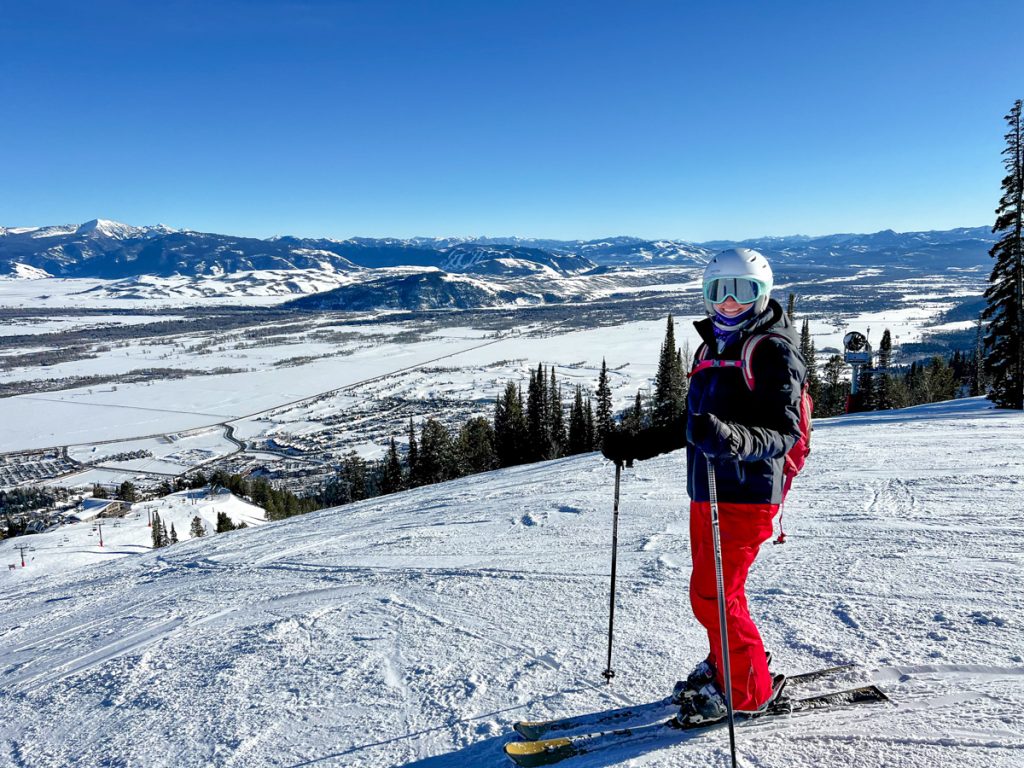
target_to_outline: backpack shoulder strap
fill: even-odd
[[[749,337],[744,343],[741,353],[742,366],[745,378],[748,387],[752,392],[755,383],[752,362],[754,353],[760,343],[765,340],[770,338],[779,339],[788,345],[792,346],[792,341],[786,336],[782,334],[771,332],[765,333],[757,333]]]

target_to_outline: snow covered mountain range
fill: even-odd
[[[681,283],[692,279],[716,250],[737,245],[759,248],[773,261],[778,282],[838,280],[862,276],[867,268],[877,284],[956,271],[978,271],[987,267],[993,237],[987,228],[964,228],[941,232],[842,234],[814,238],[802,236],[702,243],[620,237],[589,241],[572,241],[506,238],[323,239],[288,237],[261,239],[171,229],[165,226],[137,227],[100,219],[76,226],[0,228],[0,274],[20,278],[70,277],[106,280],[92,290],[95,295],[123,299],[316,295],[300,301],[295,307],[339,310],[471,308],[593,300],[643,283]]]
[[[621,494],[614,683],[604,684],[613,474],[610,464],[594,454],[501,470],[87,566],[37,573],[31,567],[0,571],[0,765],[24,768],[79,766],[216,767],[244,766],[344,766],[348,768],[506,768],[502,750],[515,720],[610,709],[662,697],[706,650],[706,636],[688,614],[689,547],[682,456],[677,453],[642,462],[624,473]],[[778,670],[792,673],[848,662],[858,665],[818,689],[875,683],[892,702],[738,725],[739,759],[762,768],[802,766],[1018,768],[1024,743],[1024,599],[1019,588],[1024,532],[1019,514],[1021,416],[974,399],[818,421],[810,461],[794,487],[786,513],[787,544],[764,547],[748,583],[747,596]],[[728,765],[728,737],[721,729],[573,758],[574,768]],[[103,552],[85,540],[80,547],[99,558]]]

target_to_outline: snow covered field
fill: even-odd
[[[505,470],[200,540],[102,565],[28,578],[1,571],[4,623],[0,633],[0,765],[30,768],[66,766],[387,766],[500,768],[506,764],[501,750],[514,720],[611,708],[660,696],[705,652],[703,633],[689,616],[687,532],[681,454],[647,461],[624,473],[619,536],[619,589],[613,686],[603,685],[613,469],[597,455]],[[748,597],[779,670],[796,672],[852,660],[861,666],[833,684],[878,683],[893,700],[867,709],[761,721],[738,728],[739,753],[746,764],[768,768],[836,766],[1011,768],[1024,763],[1024,599],[1020,591],[1024,544],[1022,414],[995,412],[979,399],[817,422],[811,458],[786,510],[787,545],[765,547],[748,583]],[[726,765],[727,737],[722,730],[664,743],[654,750],[598,753],[573,760],[577,767]]]

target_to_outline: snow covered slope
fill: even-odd
[[[603,685],[613,469],[596,454],[520,467],[178,545],[104,565],[22,581],[16,572],[1,571],[0,688],[0,766],[389,766],[498,768],[506,764],[501,749],[513,720],[608,708],[661,696],[705,652],[705,640],[689,615],[687,530],[681,454],[646,461],[623,474],[614,686]],[[738,728],[739,753],[748,764],[765,767],[866,766],[1011,768],[1024,759],[1024,601],[1019,588],[1024,556],[1022,414],[990,411],[984,401],[972,400],[818,422],[809,466],[798,482],[786,514],[788,544],[765,547],[749,581],[748,596],[779,669],[795,672],[851,660],[861,667],[832,684],[877,683],[891,696],[892,704],[750,724]],[[725,765],[728,737],[721,729],[654,750],[599,753],[574,760],[575,768]]]
[[[206,488],[179,492],[152,501],[135,504],[123,518],[102,518],[97,521],[82,513],[82,522],[62,525],[44,533],[0,541],[0,568],[7,567],[7,578],[23,582],[57,572],[64,572],[150,551],[152,546],[152,530],[149,525],[150,515],[156,513],[168,531],[173,526],[180,540],[189,540],[192,521],[196,516],[201,519],[208,535],[216,532],[218,512],[224,512],[236,525],[244,523],[247,527],[266,523],[265,510],[225,491],[216,494]],[[31,550],[25,552],[26,567],[11,571],[8,566],[22,562],[16,546],[29,545]],[[102,523],[102,530],[97,529],[96,522]],[[102,533],[103,547],[98,543]]]

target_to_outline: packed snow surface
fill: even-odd
[[[0,766],[388,766],[500,768],[513,721],[608,709],[661,697],[706,652],[706,638],[689,613],[688,539],[681,453],[640,463],[622,477],[613,685],[604,685],[613,468],[596,454],[513,468],[253,528],[180,543],[167,549],[30,579],[2,570],[0,661]],[[818,687],[877,683],[893,701],[850,710],[756,721],[736,729],[743,764],[769,768],[867,766],[1008,768],[1024,764],[1024,598],[1019,587],[1024,558],[1022,414],[995,411],[978,399],[817,422],[809,466],[798,480],[785,515],[788,543],[764,547],[748,583],[748,598],[779,671],[797,672],[850,661],[859,667]],[[727,765],[728,735],[720,729],[657,743],[655,749],[620,748],[572,759],[573,768]]]

